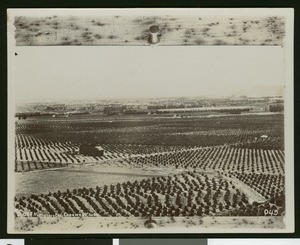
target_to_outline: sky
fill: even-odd
[[[171,46],[127,46],[123,47],[111,46],[37,46],[33,47],[16,47],[11,51],[19,54],[12,58],[9,65],[12,70],[9,82],[13,89],[16,102],[39,102],[49,100],[70,100],[125,98],[191,96],[226,96],[231,95],[240,90],[249,89],[259,86],[279,86],[284,84],[284,48],[276,46]]]

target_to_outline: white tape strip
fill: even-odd
[[[119,245],[119,239],[113,239],[113,245]]]
[[[0,245],[23,245],[25,244],[25,240],[23,239],[0,239]]]

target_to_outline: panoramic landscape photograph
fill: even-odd
[[[9,102],[10,106],[9,194],[12,199],[9,203],[10,231],[20,233],[170,233],[284,231],[287,227],[286,166],[293,163],[286,163],[286,86],[290,82],[286,80],[285,47],[281,43],[284,37],[284,17],[259,18],[270,21],[270,25],[282,28],[279,39],[275,35],[271,45],[193,45],[159,45],[160,41],[167,42],[161,34],[156,40],[152,33],[159,32],[160,18],[155,18],[149,25],[148,45],[74,45],[67,43],[62,45],[36,44],[47,39],[36,39],[34,45],[19,40],[21,33],[25,36],[24,28],[35,26],[40,30],[41,24],[28,17],[15,17],[14,24],[17,46],[13,45],[10,60]],[[72,37],[72,31],[60,30],[59,25],[69,23],[62,20],[55,22],[59,30]],[[67,18],[49,15],[38,19],[51,22],[53,18]],[[220,19],[220,25],[225,23],[225,17]],[[238,31],[243,31],[243,25],[238,26]],[[94,16],[89,16],[83,21],[91,20]],[[206,21],[205,26],[212,24]]]

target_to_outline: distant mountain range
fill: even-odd
[[[276,86],[272,85],[259,85],[246,89],[239,90],[234,93],[233,96],[238,96],[257,97],[276,96],[283,96],[284,88],[283,86],[277,85]]]

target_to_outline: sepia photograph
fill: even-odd
[[[293,66],[293,9],[260,9],[8,9],[8,23],[8,233],[100,233],[171,233],[285,233],[294,231],[294,177]]]

